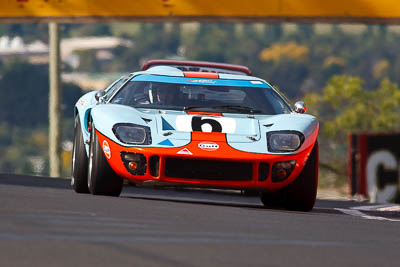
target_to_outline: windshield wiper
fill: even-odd
[[[196,109],[209,108],[211,107],[203,106],[187,106],[182,109],[185,111],[192,110]]]
[[[249,113],[253,114],[258,113],[262,113],[262,111],[260,110],[245,106],[237,105],[220,105],[218,106],[192,106],[184,107],[184,111],[192,110],[197,109],[206,109],[221,110],[226,111],[224,110],[235,111],[242,113]]]
[[[258,113],[262,113],[262,111],[257,109],[255,109],[251,107],[244,106],[238,105],[223,105],[219,106],[215,106],[211,107],[214,109],[218,109],[229,110],[241,112],[248,113],[253,113],[251,114]]]

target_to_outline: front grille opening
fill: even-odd
[[[149,170],[150,174],[154,177],[158,177],[159,175],[159,167],[160,157],[158,156],[151,156],[149,159]]]
[[[269,170],[269,164],[267,163],[261,163],[259,164],[258,179],[260,181],[264,181],[268,178]]]
[[[179,158],[166,158],[165,176],[170,177],[179,178],[196,179],[215,180],[238,181],[248,181],[252,180],[252,163],[240,162],[215,161],[207,160],[183,159]]]

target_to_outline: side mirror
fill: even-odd
[[[101,98],[105,95],[106,92],[103,90],[98,90],[100,91],[96,92],[95,97],[96,101],[99,102]]]
[[[294,111],[297,113],[303,114],[304,113],[307,111],[307,107],[305,103],[303,101],[299,101],[295,103],[294,106]]]

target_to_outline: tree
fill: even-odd
[[[48,121],[48,96],[49,88],[48,69],[47,65],[42,66],[38,66],[23,62],[15,61],[6,65],[0,83],[0,120],[7,123],[11,126],[15,125],[29,127],[41,125],[47,125]],[[62,103],[64,111],[64,117],[69,118],[73,117],[73,108],[76,101],[82,94],[81,89],[74,85],[63,84],[62,97]]]
[[[371,90],[365,89],[363,80],[358,77],[341,75],[332,77],[324,88],[321,94],[313,92],[306,95],[305,100],[309,107],[309,112],[317,117],[320,122],[320,154],[321,160],[319,164],[336,173],[336,180],[346,182],[346,164],[347,150],[347,137],[349,133],[366,133],[400,131],[400,90],[397,84],[393,83],[386,79],[381,82],[378,88]]]
[[[348,133],[357,132],[372,132],[395,131],[400,129],[400,90],[398,86],[386,79],[382,81],[379,87],[374,90],[367,90],[363,88],[364,81],[361,78],[342,75],[340,76],[335,76],[330,79],[321,96],[313,96],[315,101],[311,101],[310,95],[306,97],[310,100],[311,106],[317,110],[322,121],[325,121],[323,131],[327,136],[338,141],[343,139]],[[315,100],[320,102],[316,104]]]
[[[309,23],[298,24],[298,29],[299,35],[303,38],[301,39],[307,40],[312,39],[310,38],[314,35],[314,31],[313,24]]]

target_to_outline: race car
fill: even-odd
[[[134,184],[217,188],[259,191],[262,203],[267,207],[282,207],[290,210],[311,211],[316,199],[318,177],[318,145],[317,138],[319,126],[318,120],[312,115],[304,114],[306,107],[303,102],[297,102],[293,108],[286,101],[272,86],[262,79],[253,76],[211,72],[183,71],[175,67],[159,65],[121,77],[106,89],[87,93],[78,100],[74,110],[75,120],[71,186],[78,193],[89,193],[97,195],[120,196],[125,179]]]

